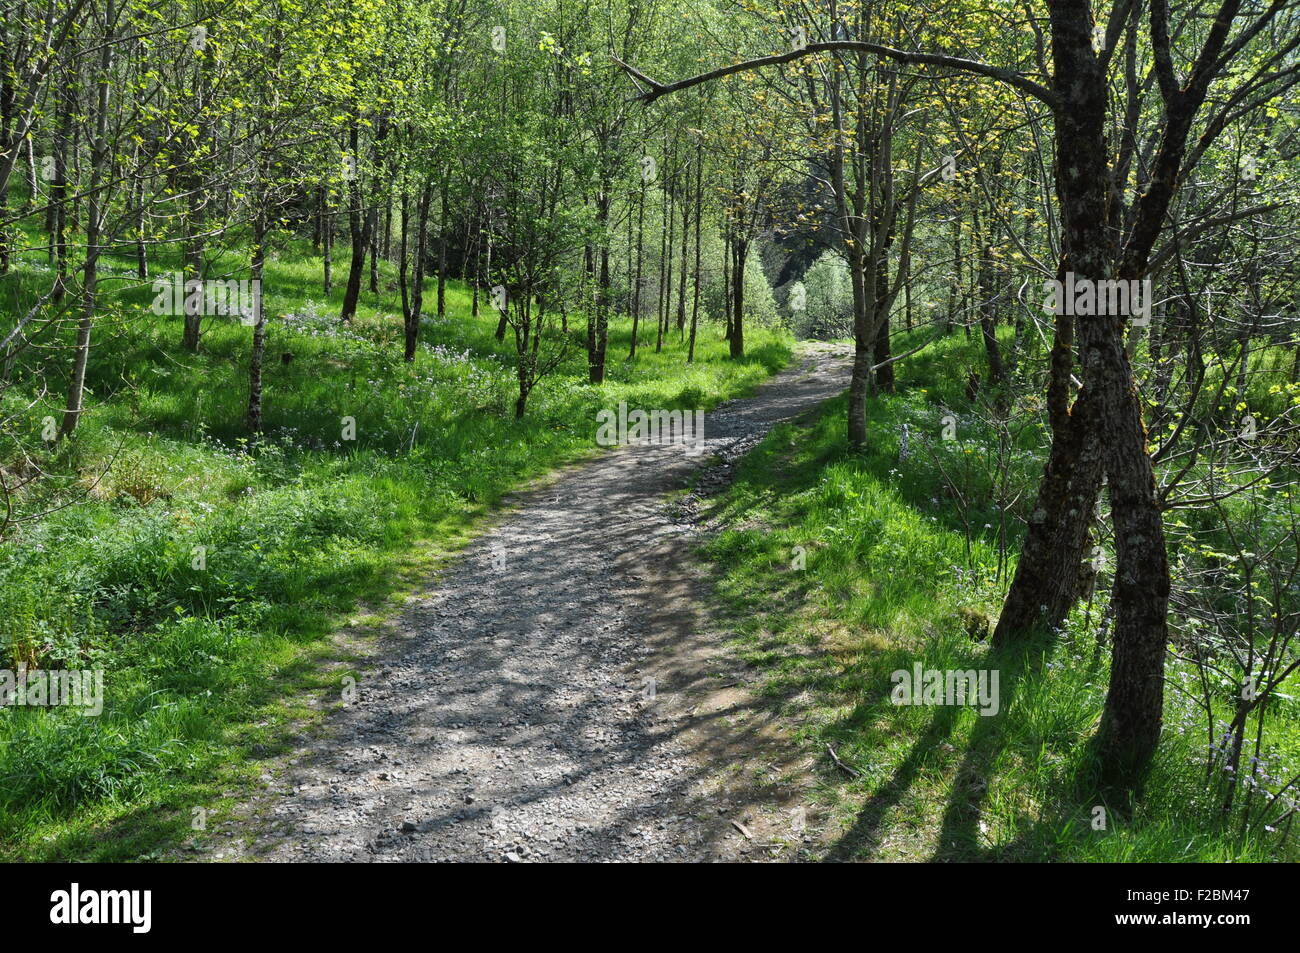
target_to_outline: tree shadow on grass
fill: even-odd
[[[999,704],[998,715],[976,716],[959,763],[954,772],[931,862],[990,860],[1005,852],[1005,848],[991,850],[984,847],[981,825],[983,806],[990,787],[990,767],[1014,740],[1006,731],[1008,714],[1018,688],[1029,678],[1035,678],[1048,657],[1044,642],[1035,639],[1025,645],[993,653],[984,662],[984,667],[999,671]],[[883,846],[884,827],[890,811],[900,805],[927,768],[933,768],[932,758],[937,748],[957,736],[966,713],[963,705],[939,705],[924,732],[915,738],[906,756],[896,765],[892,776],[859,809],[852,828],[837,841],[824,859],[833,862],[863,859]]]
[[[852,828],[837,841],[823,859],[828,862],[841,862],[860,859],[864,852],[870,852],[880,845],[882,828],[889,811],[898,805],[915,782],[929,755],[936,746],[952,736],[959,720],[960,710],[955,707],[945,707],[938,710],[923,735],[916,739],[906,757],[896,768],[893,775],[859,810]]]
[[[953,861],[989,859],[993,853],[983,843],[981,824],[984,803],[990,787],[990,767],[1011,741],[1005,732],[1017,689],[1028,679],[1037,678],[1049,655],[1049,643],[1035,638],[1022,645],[995,651],[987,660],[988,665],[999,670],[999,709],[996,715],[977,718],[954,778],[938,839],[938,844],[931,861]]]

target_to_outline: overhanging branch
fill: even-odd
[[[649,103],[663,96],[733,74],[786,63],[815,54],[841,51],[864,52],[906,64],[935,66],[989,77],[1008,84],[1024,92],[1055,110],[1060,102],[1051,90],[1019,73],[974,60],[959,57],[902,50],[864,41],[841,40],[812,43],[785,53],[756,58],[722,67],[667,84],[660,83],[611,54],[612,58],[643,89],[637,98]]]

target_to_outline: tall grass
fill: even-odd
[[[964,458],[978,459],[998,437],[955,389],[951,368],[978,362],[977,344],[953,335],[905,366],[900,393],[869,400],[869,449],[850,454],[844,436],[845,399],[831,402],[811,418],[778,427],[741,465],[736,482],[717,504],[724,530],[705,546],[737,633],[736,648],[762,672],[763,690],[802,745],[824,757],[826,744],[861,775],[856,780],[828,765],[817,789],[832,831],[832,859],[1150,861],[1296,859],[1295,840],[1284,831],[1244,830],[1222,814],[1214,785],[1207,784],[1204,721],[1183,692],[1167,690],[1164,740],[1139,802],[1133,810],[1098,798],[1091,746],[1107,689],[1109,648],[1097,638],[1102,603],[1080,606],[1062,630],[1025,648],[995,653],[987,640],[1014,563],[1015,533],[1008,536],[1013,560],[999,569],[999,510],[992,480],[971,469],[968,518],[959,520],[949,480]],[[927,669],[1000,671],[1000,712],[983,717],[974,706],[895,705],[892,673],[911,670],[918,661]],[[1294,773],[1300,740],[1293,682],[1267,722],[1267,748]],[[1044,435],[1030,426],[1008,456],[1012,487],[1034,488]],[[961,419],[956,440],[941,441],[940,418],[951,411]],[[1195,679],[1184,661],[1169,661],[1170,683]],[[904,423],[911,429],[911,453],[899,459],[900,433]],[[1222,695],[1225,716],[1232,696]]]

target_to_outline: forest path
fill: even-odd
[[[691,551],[698,537],[690,497],[668,496],[706,463],[715,464],[698,481],[709,488],[724,485],[733,462],[760,441],[775,422],[801,414],[846,389],[851,355],[842,347],[805,343],[791,364],[748,398],[728,402],[705,415],[706,453],[692,456],[673,446],[631,446],[605,453],[509,499],[509,509],[392,619],[392,631],[373,648],[373,670],[358,681],[358,700],[326,714],[323,728],[283,762],[248,810],[246,844],[215,858],[300,861],[614,861],[796,859],[808,852],[814,827],[798,809],[809,772],[744,687],[744,666],[723,647],[728,634],[709,619],[708,579]]]

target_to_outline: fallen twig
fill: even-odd
[[[860,774],[857,770],[844,763],[838,756],[829,743],[827,743],[826,748],[835,766],[852,777],[859,778]]]

